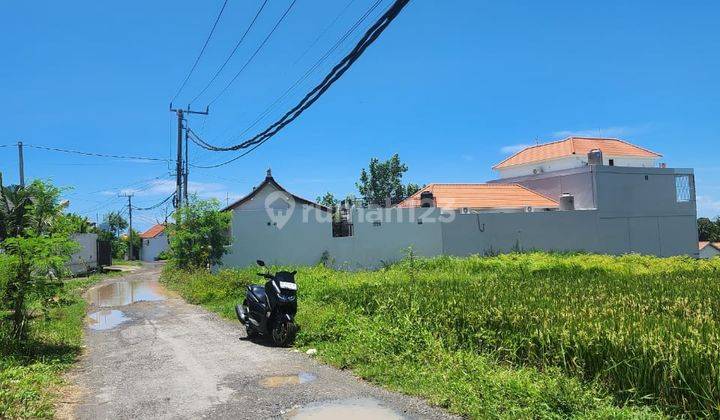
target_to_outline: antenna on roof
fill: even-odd
[[[538,136],[535,137],[535,142],[536,146],[539,145],[540,145],[540,140]]]

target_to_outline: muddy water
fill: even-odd
[[[107,330],[115,327],[128,320],[130,320],[121,311],[115,310],[102,310],[88,314],[88,318],[89,328],[96,330]]]
[[[306,372],[302,372],[296,375],[284,376],[273,376],[265,378],[260,381],[260,385],[266,388],[276,388],[285,386],[302,384],[310,382],[318,378],[314,374]]]
[[[400,413],[382,406],[378,400],[363,398],[361,399],[338,400],[319,403],[311,404],[290,413],[290,418],[298,420],[306,419],[321,420],[333,420],[337,419],[350,420],[372,419],[381,420],[395,420],[406,419]]]
[[[133,280],[129,281],[121,281],[112,283],[96,288],[90,290],[87,295],[88,301],[98,307],[109,307],[129,305],[136,302],[147,301],[160,301],[166,299],[164,290],[157,280]]]

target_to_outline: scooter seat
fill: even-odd
[[[267,301],[266,294],[264,286],[256,285],[250,285],[249,288],[250,292],[256,297],[261,304],[265,304]]]

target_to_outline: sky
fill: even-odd
[[[295,122],[250,155],[217,169],[190,168],[190,190],[203,197],[216,197],[225,203],[245,195],[263,180],[269,167],[278,182],[296,195],[312,199],[329,191],[340,197],[353,193],[360,171],[374,157],[386,159],[396,152],[409,167],[404,182],[482,182],[496,178],[491,167],[523,146],[575,134],[619,137],[663,154],[668,167],[695,168],[699,216],[720,216],[720,25],[720,1],[559,1],[412,0],[405,10],[339,81]],[[193,64],[222,5],[222,1],[128,1],[112,3],[80,0],[72,2],[3,2],[0,6],[0,127],[0,145],[29,144],[98,153],[173,159],[177,117],[169,111],[170,102]],[[303,97],[354,44],[391,0],[298,0],[253,60],[245,64],[293,0],[268,0],[256,23],[210,88],[191,105],[202,110],[214,97],[209,116],[190,116],[189,125],[211,144],[236,144],[267,126]],[[94,220],[127,204],[119,194],[133,192],[135,206],[144,207],[158,203],[174,191],[173,167],[166,162],[88,157],[25,147],[26,179],[46,179],[66,188],[70,209]],[[230,0],[197,67],[174,103],[185,107],[200,93],[244,33],[263,0]],[[17,148],[0,146],[0,168],[6,184],[18,182]],[[238,152],[209,152],[190,145],[190,163],[211,165],[236,156]],[[163,219],[170,210],[164,206],[153,211],[134,211],[134,223],[140,231]],[[368,10],[371,14],[334,50],[330,50]],[[217,94],[245,66],[224,94]]]

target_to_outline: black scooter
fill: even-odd
[[[265,286],[257,285],[247,286],[246,297],[242,305],[235,305],[236,313],[240,322],[246,326],[247,336],[251,339],[261,336],[270,337],[274,345],[284,347],[291,345],[294,340],[298,328],[294,322],[294,318],[297,311],[297,285],[294,278],[296,272],[280,271],[274,274],[270,274],[266,267],[266,272],[257,275],[268,279]],[[264,261],[257,260],[258,266],[265,267]]]

